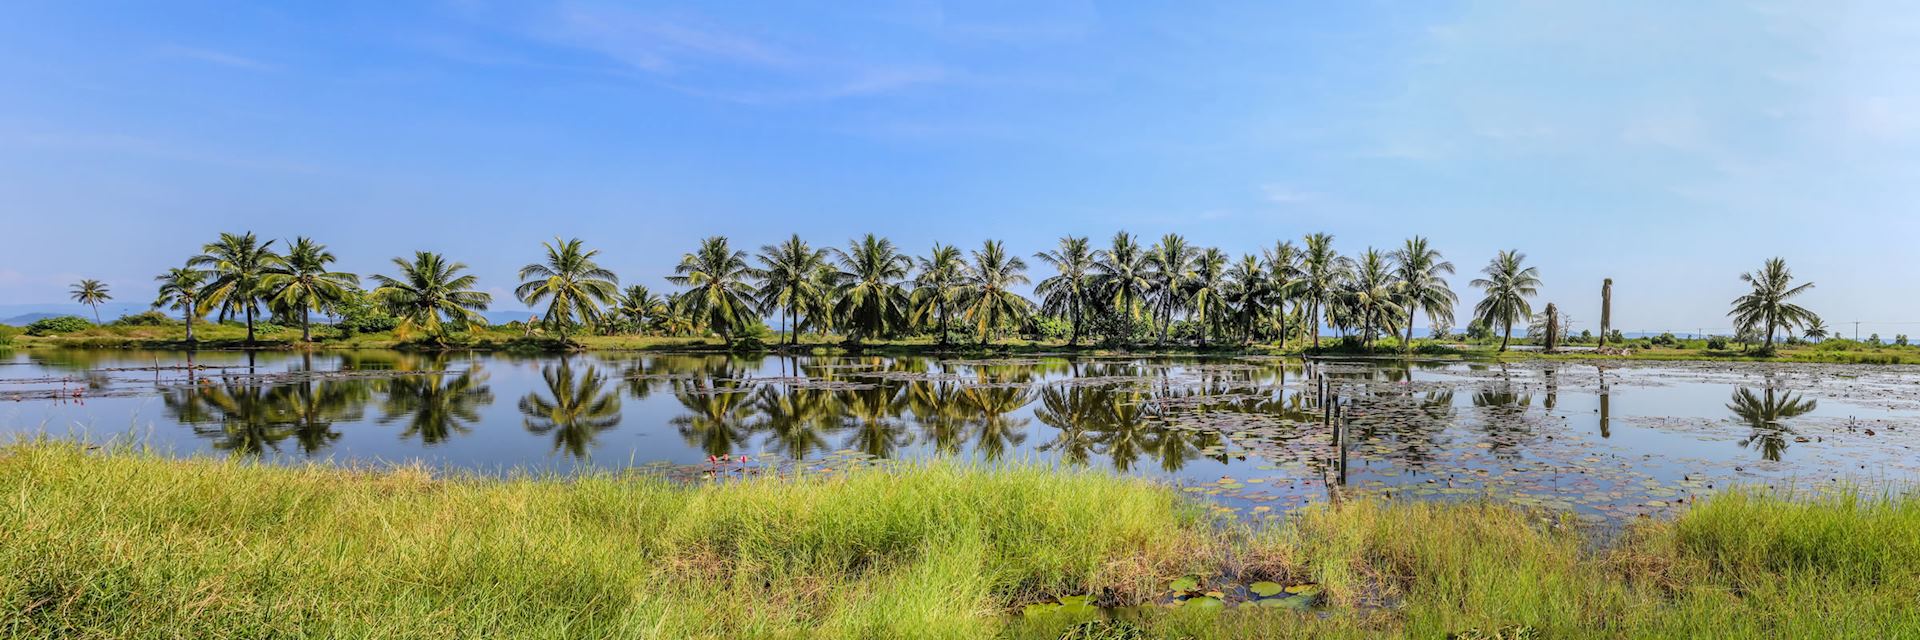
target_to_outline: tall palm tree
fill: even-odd
[[[973,252],[973,264],[966,274],[966,285],[960,294],[965,306],[964,316],[974,325],[981,343],[986,343],[992,331],[1023,322],[1029,317],[1031,303],[1013,291],[1012,287],[1028,283],[1029,279],[1024,273],[1028,266],[1018,257],[1007,254],[1001,241],[987,240],[980,249]]]
[[[1787,446],[1787,437],[1793,434],[1788,421],[1816,410],[1819,402],[1787,391],[1777,392],[1770,381],[1760,396],[1745,387],[1734,390],[1731,403],[1725,406],[1750,427],[1750,434],[1741,444],[1761,450],[1763,460],[1778,461]]]
[[[1394,278],[1394,273],[1385,254],[1369,247],[1356,262],[1353,276],[1347,289],[1349,303],[1358,314],[1362,331],[1362,344],[1370,348],[1378,331],[1390,331],[1406,312],[1398,302],[1399,291]]]
[[[747,264],[745,251],[733,251],[723,235],[705,238],[695,252],[684,254],[682,260],[668,280],[676,285],[692,287],[679,298],[678,308],[697,322],[720,334],[724,342],[731,346],[734,333],[753,324],[755,317],[752,288],[746,281],[755,274]]]
[[[72,298],[76,301],[91,306],[96,317],[96,324],[100,323],[101,319],[98,310],[98,304],[112,300],[108,286],[98,280],[90,279],[84,279],[72,286],[70,290]]]
[[[222,233],[218,241],[204,245],[202,254],[189,259],[187,267],[211,270],[213,278],[204,294],[205,303],[222,305],[220,316],[223,320],[234,310],[245,316],[247,334],[246,343],[250,345],[255,342],[255,318],[258,308],[258,302],[264,293],[260,280],[284,264],[284,259],[272,249],[273,241],[260,242],[252,232],[241,234]]]
[[[1226,275],[1227,286],[1224,301],[1230,306],[1232,318],[1241,334],[1243,343],[1251,343],[1255,324],[1264,310],[1271,304],[1274,291],[1267,271],[1256,256],[1248,254],[1230,268]],[[1275,313],[1284,313],[1282,308]]]
[[[1301,252],[1293,243],[1284,240],[1276,243],[1274,247],[1263,252],[1263,264],[1268,273],[1267,293],[1274,308],[1273,314],[1277,319],[1281,348],[1285,349],[1289,333],[1286,321],[1286,307],[1289,300],[1300,293],[1305,275],[1301,267]]]
[[[544,262],[525,265],[518,271],[522,282],[515,290],[515,296],[530,307],[549,300],[548,307],[542,318],[545,324],[559,332],[564,342],[577,315],[582,324],[591,324],[599,318],[601,307],[614,301],[618,296],[618,278],[613,272],[599,266],[594,259],[600,251],[585,249],[583,241],[577,238],[564,241],[556,237],[553,243],[543,243],[547,254]]]
[[[1451,324],[1453,320],[1453,307],[1458,299],[1443,276],[1454,273],[1454,266],[1443,258],[1440,252],[1429,247],[1425,237],[1416,236],[1407,240],[1402,247],[1392,252],[1395,280],[1402,306],[1407,316],[1404,350],[1410,354],[1414,315],[1422,311],[1427,314],[1430,326]]]
[[[1193,261],[1193,272],[1186,296],[1193,313],[1202,324],[1201,341],[1203,345],[1229,320],[1229,309],[1225,301],[1228,286],[1226,254],[1217,248],[1207,248]]]
[[[1127,331],[1131,331],[1131,322],[1138,319],[1152,285],[1148,278],[1148,269],[1145,252],[1131,235],[1122,230],[1112,238],[1110,248],[1096,253],[1094,261],[1097,286],[1103,308],[1128,320]]]
[[[154,279],[160,283],[157,298],[153,304],[154,309],[167,308],[181,311],[186,323],[186,339],[189,344],[196,342],[194,331],[194,320],[203,315],[200,305],[204,284],[208,275],[206,272],[184,267],[175,267]]]
[[[375,274],[372,278],[378,285],[373,294],[386,305],[393,314],[403,320],[403,327],[417,327],[438,338],[445,325],[462,328],[474,323],[485,324],[485,318],[481,314],[491,302],[491,294],[474,290],[478,279],[470,274],[459,274],[467,268],[463,263],[446,261],[440,254],[418,250],[412,262],[398,256],[391,261],[399,270],[398,278]]]
[[[1155,294],[1159,311],[1160,333],[1158,343],[1164,345],[1172,319],[1173,312],[1184,303],[1185,288],[1192,274],[1191,267],[1197,252],[1179,235],[1170,233],[1166,235],[1148,251],[1147,260],[1151,274],[1152,289]]]
[[[298,237],[289,248],[280,265],[261,277],[260,284],[263,293],[275,308],[299,312],[301,317],[302,341],[311,342],[310,317],[312,310],[329,310],[347,298],[351,290],[359,284],[359,276],[349,273],[327,271],[327,265],[337,259],[326,247],[306,237]]]
[[[1764,349],[1772,349],[1777,328],[1785,327],[1789,330],[1817,321],[1817,316],[1810,310],[1787,301],[1814,287],[1811,282],[1796,286],[1792,285],[1793,276],[1782,258],[1775,257],[1766,261],[1759,271],[1741,274],[1740,279],[1751,286],[1751,292],[1733,300],[1733,309],[1728,313],[1741,328],[1764,328]]]
[[[1094,284],[1094,253],[1090,250],[1087,237],[1061,237],[1057,249],[1036,253],[1035,257],[1053,267],[1057,274],[1044,279],[1035,287],[1035,294],[1040,296],[1042,309],[1047,313],[1067,316],[1070,323],[1069,346],[1077,346],[1081,334],[1086,308],[1091,301]]]
[[[668,312],[666,302],[660,297],[652,293],[644,285],[630,285],[615,303],[610,312],[624,319],[636,328],[647,328],[662,316]]]
[[[1528,298],[1536,294],[1541,282],[1537,268],[1524,266],[1525,255],[1515,250],[1499,252],[1482,271],[1485,277],[1472,280],[1471,285],[1483,289],[1485,296],[1475,307],[1476,319],[1489,327],[1500,326],[1503,332],[1500,351],[1504,352],[1509,346],[1513,323],[1532,317],[1532,313]]]
[[[915,287],[910,296],[910,323],[924,326],[932,319],[940,346],[948,346],[951,323],[951,308],[959,303],[959,296],[968,275],[968,268],[958,248],[936,243],[927,257],[918,259],[918,272],[912,280]]]
[[[1345,278],[1349,261],[1336,253],[1332,247],[1333,236],[1323,233],[1315,233],[1304,237],[1304,247],[1300,259],[1301,280],[1300,291],[1309,305],[1307,315],[1314,348],[1320,348],[1320,322],[1325,311]]]
[[[821,299],[829,295],[828,283],[816,276],[828,264],[829,252],[825,249],[815,249],[794,233],[788,240],[780,244],[763,246],[756,258],[761,265],[757,272],[761,283],[755,294],[763,312],[775,312],[781,314],[783,331],[789,331],[789,344],[797,346],[801,313],[803,309],[818,305]]]
[[[866,234],[863,238],[852,242],[846,250],[834,249],[834,255],[840,270],[837,277],[840,283],[834,315],[850,329],[851,342],[858,346],[865,338],[885,335],[903,328],[907,320],[908,294],[900,284],[912,267],[912,259],[898,252],[890,241],[873,234]]]

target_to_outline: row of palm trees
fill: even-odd
[[[750,255],[715,235],[684,255],[667,280],[682,289],[663,297],[638,284],[621,289],[617,275],[596,263],[600,252],[573,238],[544,243],[545,258],[521,268],[515,296],[528,306],[544,307],[539,322],[565,339],[575,330],[717,335],[729,343],[775,317],[791,344],[804,332],[843,334],[851,342],[932,333],[943,346],[958,332],[985,343],[1048,317],[1065,323],[1069,346],[1095,335],[1114,343],[1167,342],[1178,327],[1203,344],[1219,340],[1308,340],[1318,349],[1325,326],[1370,348],[1381,336],[1394,335],[1410,349],[1415,316],[1424,313],[1433,327],[1451,326],[1458,298],[1447,281],[1456,268],[1424,238],[1415,236],[1389,252],[1371,248],[1351,257],[1339,254],[1329,234],[1317,233],[1236,258],[1169,233],[1149,246],[1124,230],[1098,249],[1085,237],[1068,236],[1033,257],[1054,272],[1033,286],[1034,301],[1019,293],[1030,282],[1027,262],[994,239],[969,252],[937,242],[924,257],[907,256],[888,239],[869,233],[843,247],[815,247],[796,235]],[[250,343],[261,310],[298,321],[310,341],[312,313],[332,313],[361,292],[359,276],[330,270],[336,256],[311,238],[296,238],[283,253],[250,233],[222,235],[185,264],[158,277],[160,296],[154,306],[182,311],[193,340],[193,319],[217,312],[220,320],[243,318]],[[435,335],[481,322],[491,299],[464,264],[424,251],[394,261],[395,275],[373,275],[370,297],[407,327]],[[1484,294],[1473,310],[1473,322],[1501,333],[1501,350],[1508,348],[1515,324],[1529,320],[1542,278],[1519,251],[1500,251],[1470,284]],[[1785,301],[1812,286],[1793,286],[1783,261],[1775,258],[1759,272],[1742,275],[1755,292],[1734,302],[1736,322],[1767,333],[1818,323],[1812,313]],[[75,287],[75,299],[95,305],[110,298],[103,283],[85,280]]]

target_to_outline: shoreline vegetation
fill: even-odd
[[[1065,340],[1007,339],[990,344],[956,343],[941,345],[931,337],[873,340],[854,345],[835,335],[807,335],[790,344],[781,334],[764,341],[730,345],[713,336],[554,335],[512,327],[477,327],[433,341],[401,336],[393,331],[354,334],[316,325],[305,339],[296,329],[268,325],[249,347],[242,327],[230,323],[198,326],[198,340],[189,343],[178,323],[95,326],[69,333],[38,336],[20,334],[0,343],[0,349],[50,349],[331,351],[361,349],[386,349],[432,351],[494,351],[544,353],[610,351],[640,351],[664,353],[769,353],[897,355],[1182,355],[1215,356],[1258,355],[1503,360],[1763,361],[1860,364],[1920,364],[1920,345],[1882,344],[1840,338],[1776,346],[1772,351],[1669,336],[1627,339],[1623,345],[1599,350],[1591,343],[1574,342],[1549,353],[1525,342],[1527,348],[1502,351],[1491,341],[1414,339],[1411,351],[1400,346],[1399,338],[1386,338],[1373,347],[1330,342],[1319,349],[1296,344],[1285,350],[1274,344],[1069,345]]]
[[[1554,301],[1534,310],[1544,276],[1517,250],[1500,250],[1468,284],[1482,294],[1454,333],[1455,308],[1463,303],[1448,282],[1456,267],[1422,236],[1408,237],[1401,246],[1342,255],[1329,234],[1314,233],[1236,257],[1170,233],[1151,243],[1121,230],[1100,248],[1084,236],[1067,236],[1031,257],[1054,273],[1030,275],[1027,261],[995,239],[970,252],[937,242],[925,256],[913,256],[879,235],[867,234],[839,247],[816,247],[797,235],[749,254],[721,235],[703,239],[664,279],[680,290],[658,293],[620,277],[599,263],[600,252],[576,237],[543,243],[543,256],[519,269],[513,298],[536,311],[526,320],[494,325],[484,314],[495,301],[465,264],[431,251],[393,258],[387,274],[360,275],[332,270],[336,258],[327,246],[304,236],[286,242],[227,232],[160,276],[152,310],[102,324],[98,306],[114,299],[110,284],[88,278],[72,285],[71,298],[94,309],[94,321],[78,316],[43,318],[23,328],[0,327],[0,346],[13,341],[80,347],[256,347],[269,343],[333,346],[553,351],[580,349],[702,348],[715,339],[725,351],[828,349],[856,352],[1033,352],[1040,349],[1169,352],[1399,355],[1505,355],[1517,340],[1549,353],[1592,344],[1600,355],[1670,349],[1702,357],[1760,358],[1794,351],[1794,360],[1902,362],[1900,355],[1882,354],[1877,334],[1864,343],[1834,339],[1817,314],[1791,301],[1815,285],[1798,281],[1780,257],[1738,277],[1751,291],[1730,302],[1731,336],[1628,338],[1612,326],[1612,279],[1602,282],[1599,331],[1572,332],[1573,322]],[[1430,335],[1416,340],[1413,327],[1424,317]]]
[[[673,484],[647,476],[602,474],[570,478],[443,476],[422,467],[348,468],[168,456],[128,446],[98,448],[41,438],[0,447],[0,634],[9,637],[924,637],[937,638],[1354,637],[1906,637],[1919,633],[1920,503],[1905,494],[1842,489],[1793,496],[1739,488],[1691,505],[1669,520],[1644,520],[1602,533],[1561,514],[1478,501],[1446,503],[1356,497],[1257,522],[1220,518],[1163,484],[1083,470],[929,462],[854,468],[796,476]],[[1248,603],[1277,588],[1308,609]],[[1176,587],[1191,596],[1174,606]]]

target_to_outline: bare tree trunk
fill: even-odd
[[[1606,344],[1611,323],[1611,293],[1613,281],[1610,277],[1603,281],[1602,298],[1602,306],[1600,324],[1600,338],[1599,345],[1603,348]]]

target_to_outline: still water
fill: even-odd
[[[1735,483],[1811,487],[1842,481],[1905,482],[1920,468],[1920,368],[1795,364],[1308,361],[1275,358],[941,358],[595,354],[529,356],[362,351],[318,354],[213,352],[23,351],[0,355],[0,432],[138,440],[172,453],[243,456],[278,462],[321,460],[358,464],[409,462],[488,473],[640,469],[691,478],[781,470],[832,470],[875,460],[952,456],[981,461],[1072,465],[1164,479],[1227,510],[1258,517],[1354,491],[1439,499],[1491,498],[1568,509],[1600,521],[1656,513]]]

